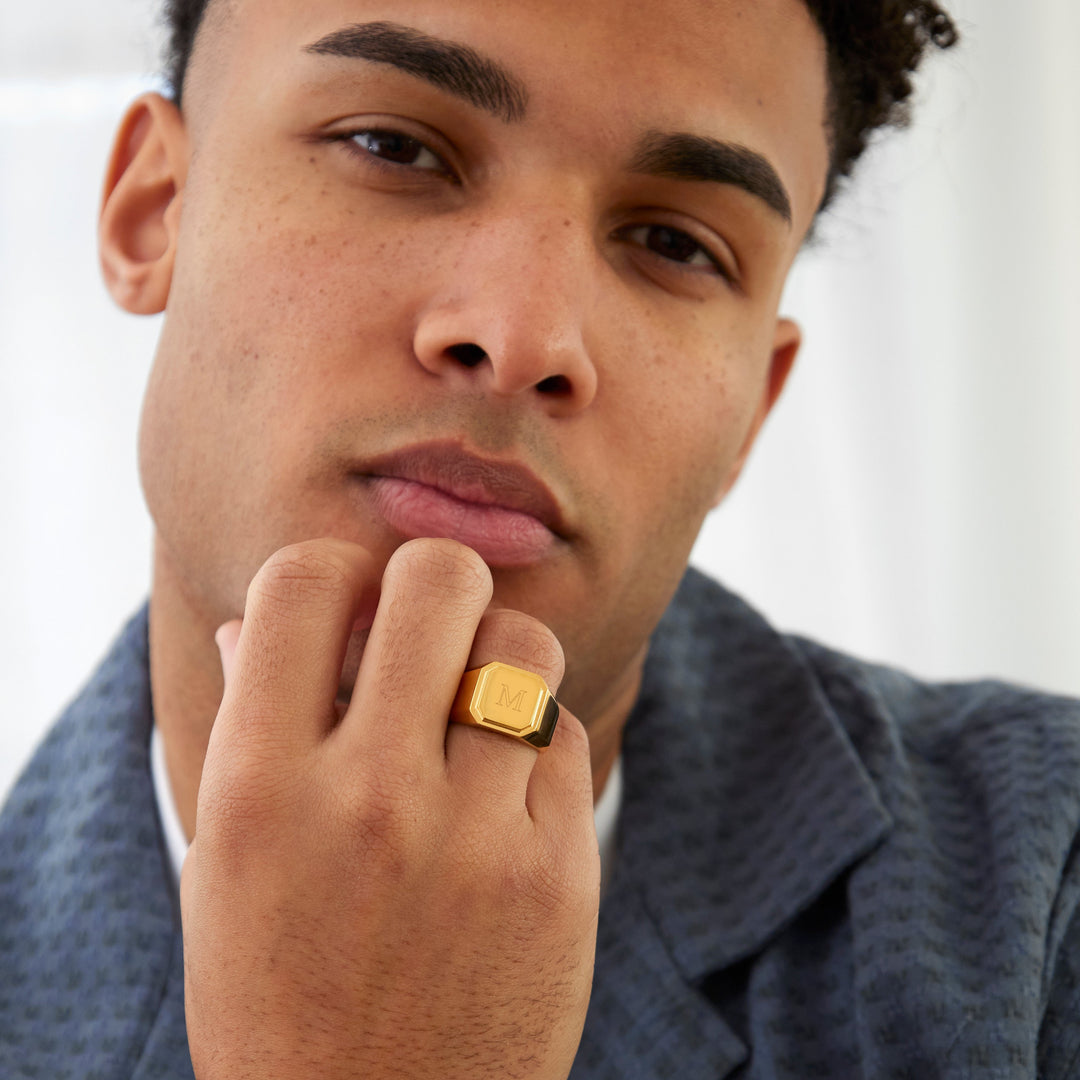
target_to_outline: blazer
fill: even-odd
[[[623,750],[624,794],[614,872],[601,907],[593,994],[572,1079],[910,1077],[1049,1078],[1080,1076],[1080,871],[1075,850],[1080,813],[1080,703],[994,683],[932,685],[777,632],[733,595],[691,570],[653,637],[640,697],[627,726]],[[191,1078],[183,1012],[182,936],[150,779],[147,749],[152,722],[145,609],[130,622],[87,687],[58,721],[19,780],[0,819],[0,1077]]]

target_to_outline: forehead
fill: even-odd
[[[190,84],[198,98],[212,92],[218,106],[258,94],[266,96],[272,83],[281,93],[302,92],[316,67],[328,64],[306,48],[331,33],[362,23],[389,22],[471,47],[509,72],[528,94],[530,122],[540,125],[553,120],[603,149],[620,152],[645,130],[693,131],[750,147],[775,163],[796,204],[796,223],[808,225],[822,193],[828,161],[826,125],[826,59],[824,42],[803,0],[521,0],[215,0],[211,0],[211,15],[200,34]]]

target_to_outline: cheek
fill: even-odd
[[[252,362],[257,359],[260,370],[281,378],[291,370],[305,370],[310,375],[318,374],[317,367],[371,350],[374,334],[384,336],[391,331],[386,319],[395,287],[381,260],[364,249],[364,242],[353,237],[329,239],[299,232],[264,235],[257,233],[224,239],[219,248],[229,252],[222,260],[191,266],[195,279],[185,291],[193,318],[187,321],[201,349],[213,349],[243,383]]]
[[[387,242],[354,236],[318,236],[303,228],[261,227],[255,223],[233,222],[211,248],[191,243],[177,273],[160,352],[168,392],[157,395],[166,408],[186,413],[183,418],[159,414],[163,426],[205,446],[226,459],[216,465],[226,475],[249,468],[256,475],[273,471],[284,478],[307,465],[301,452],[319,440],[312,438],[377,402],[392,407],[401,379],[402,359],[412,354],[408,301],[379,256]]]
[[[669,334],[674,346],[633,342],[630,354],[640,356],[632,372],[623,371],[611,394],[618,396],[614,408],[613,461],[624,461],[629,467],[621,469],[627,485],[623,497],[629,505],[637,505],[641,517],[656,518],[693,534],[738,459],[758,400],[762,365],[754,359],[758,349],[741,340],[737,326],[722,327],[695,326],[695,334]]]
[[[606,475],[612,479],[611,504],[618,507],[612,529],[605,530],[600,561],[592,580],[602,584],[603,602],[583,621],[580,610],[569,612],[561,625],[569,661],[566,682],[569,694],[587,700],[590,685],[606,661],[614,674],[636,653],[669,602],[681,578],[702,523],[741,450],[755,401],[750,348],[743,356],[734,351],[713,353],[714,363],[692,368],[684,356],[680,364],[669,354],[652,353],[654,360],[641,366],[647,377],[622,392],[618,408],[611,410],[620,420],[611,426]],[[605,641],[604,657],[595,656],[596,640]]]
[[[207,328],[207,341],[227,356],[240,357],[257,350],[263,363],[280,365],[279,376],[303,367],[309,376],[320,373],[316,369],[409,339],[405,316],[422,254],[408,248],[412,232],[393,227],[394,223],[327,188],[306,156],[282,155],[276,171],[267,172],[265,160],[226,159],[232,180],[195,177],[189,203],[185,205],[177,270],[187,309]],[[249,175],[260,177],[257,184],[246,181]]]

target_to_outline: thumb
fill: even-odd
[[[223,674],[226,685],[229,683],[236,649],[242,623],[241,619],[234,619],[221,625],[215,633],[215,641],[219,649]]]

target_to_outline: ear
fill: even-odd
[[[802,339],[801,331],[798,325],[790,319],[779,319],[775,331],[769,368],[751,424],[738,455],[716,495],[713,504],[714,509],[725,498],[739,477],[764,422],[779,398],[793,367]]]
[[[135,99],[121,122],[108,163],[99,221],[99,258],[106,286],[117,305],[134,314],[151,314],[163,311],[168,297],[175,255],[181,203],[188,162],[188,139],[182,116],[175,104],[152,92]]]

